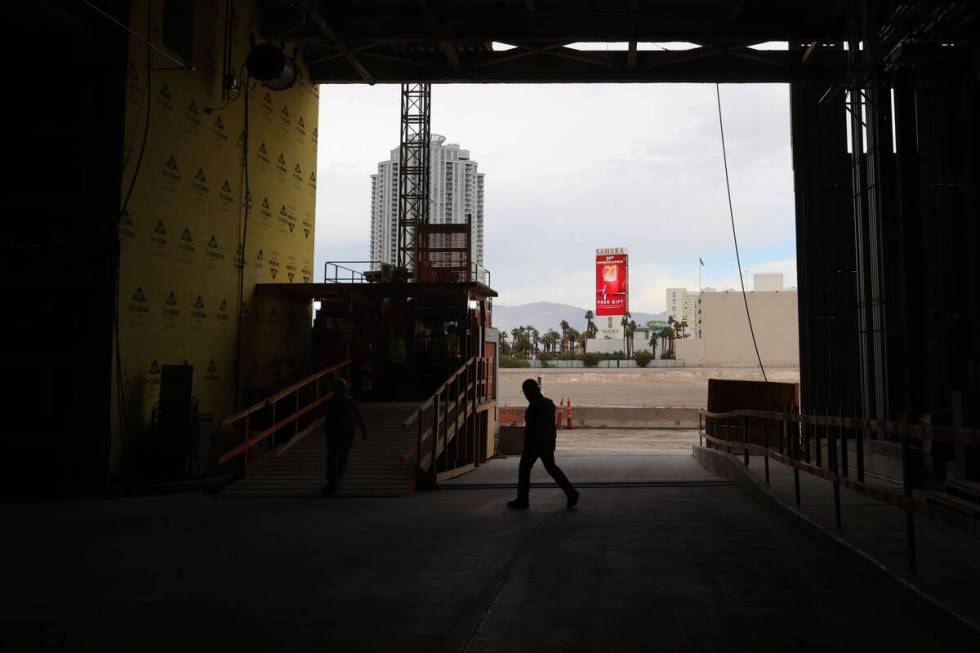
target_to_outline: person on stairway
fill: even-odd
[[[354,400],[350,395],[346,381],[341,378],[336,378],[333,385],[333,395],[325,401],[323,411],[327,450],[327,468],[326,472],[327,484],[323,491],[327,494],[336,494],[344,472],[358,426],[364,440],[367,440],[367,430],[362,416]]]

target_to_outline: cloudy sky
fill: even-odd
[[[432,130],[467,149],[486,177],[486,264],[503,305],[549,300],[589,308],[594,302],[594,249],[627,246],[630,253],[631,309],[656,313],[664,309],[666,287],[698,288],[698,256],[704,258],[704,285],[719,288],[738,287],[738,276],[728,212],[714,85],[622,85],[435,85],[432,92]],[[796,286],[795,244],[788,87],[781,85],[723,85],[721,89],[736,221],[744,271],[784,271],[786,286]],[[364,260],[369,258],[370,175],[399,141],[399,86],[334,85],[321,87],[320,104],[316,253],[317,271],[328,260]]]

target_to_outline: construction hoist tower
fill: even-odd
[[[431,85],[427,83],[411,83],[401,85],[401,121],[398,176],[398,266],[408,278],[415,278],[420,249],[419,226],[429,224],[430,190],[430,117]]]

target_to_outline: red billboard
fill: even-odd
[[[596,249],[596,316],[617,316],[625,314],[628,310],[628,255],[625,248]]]

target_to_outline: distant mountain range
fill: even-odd
[[[493,306],[493,326],[507,332],[516,327],[532,325],[543,335],[550,327],[560,332],[560,323],[565,319],[571,326],[580,331],[586,327],[585,313],[590,309],[576,307],[571,305],[546,302],[535,302],[514,306],[507,306],[496,303]],[[632,312],[632,319],[641,325],[651,320],[666,320],[666,312],[655,314]]]

